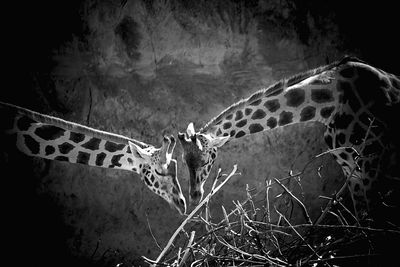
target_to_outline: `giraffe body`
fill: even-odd
[[[186,210],[186,204],[176,174],[176,161],[172,159],[172,154],[175,144],[175,140],[172,135],[171,138],[165,137],[161,148],[156,148],[152,146],[127,137],[98,130],[78,124],[42,114],[9,104],[0,102],[1,119],[3,123],[1,128],[2,138],[10,141],[9,145],[15,145],[20,151],[29,156],[34,156],[46,159],[106,168],[121,169],[135,172],[139,174],[142,180],[152,191],[166,200],[169,204],[177,209],[182,215]]]
[[[201,199],[203,192],[203,185],[207,178],[217,155],[217,149],[226,143],[252,134],[277,128],[296,123],[302,123],[314,121],[320,122],[326,126],[324,138],[335,159],[341,166],[345,174],[350,177],[349,186],[356,212],[360,214],[365,210],[369,210],[371,203],[379,196],[377,180],[388,180],[387,170],[395,170],[398,157],[396,149],[398,143],[397,139],[393,134],[389,116],[393,116],[393,112],[399,111],[400,93],[400,78],[373,67],[357,59],[347,57],[342,60],[323,67],[317,68],[281,81],[265,89],[261,90],[229,107],[205,125],[199,132],[195,132],[192,124],[187,128],[187,133],[178,135],[184,150],[184,157],[189,168],[190,180],[190,200],[196,202]]]

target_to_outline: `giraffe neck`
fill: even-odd
[[[209,133],[219,136],[228,136],[232,139],[237,139],[252,134],[292,124],[304,122],[316,121],[328,124],[331,118],[338,106],[339,93],[336,88],[337,82],[335,68],[343,62],[343,61],[319,68],[318,68],[279,82],[266,89],[258,91],[249,97],[229,107],[219,115],[213,119],[200,130],[201,133]]]
[[[4,132],[15,142],[18,149],[25,154],[42,158],[99,167],[122,169],[138,172],[141,164],[132,157],[128,141],[130,141],[145,148],[147,145],[138,141],[121,136],[97,130],[57,118],[45,115],[5,103],[0,102],[0,106],[2,115],[7,122],[3,127]]]

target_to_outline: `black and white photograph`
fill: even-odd
[[[0,165],[3,182],[4,263],[11,266],[126,267],[149,266],[193,267],[206,266],[258,266],[285,267],[398,266],[400,235],[400,53],[399,7],[393,1],[285,0],[60,0],[56,1],[10,1],[2,6],[5,81],[0,92]]]

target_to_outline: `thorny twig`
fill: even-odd
[[[314,160],[331,152],[353,147],[341,147],[326,151],[317,155],[307,162],[301,171],[280,179],[268,180],[264,188],[256,192],[252,192],[247,185],[246,190],[247,198],[243,201],[234,201],[234,208],[228,213],[225,207],[221,206],[223,217],[218,223],[212,222],[209,216],[200,220],[207,232],[197,237],[190,247],[192,258],[191,266],[218,266],[222,265],[241,266],[248,264],[255,266],[269,265],[274,266],[309,266],[318,263],[328,266],[335,260],[346,260],[367,258],[384,255],[376,247],[381,244],[375,242],[375,239],[381,240],[383,238],[400,242],[400,228],[384,229],[369,227],[361,227],[355,215],[341,203],[341,196],[347,187],[348,179],[336,194],[331,197],[321,197],[330,200],[314,225],[312,223],[305,206],[289,189],[282,185],[282,181],[303,175],[308,165]],[[275,208],[276,212],[279,216],[278,223],[273,223],[271,217],[269,191],[274,184],[280,185],[302,208],[308,223],[304,224],[293,224],[281,213]],[[331,214],[338,219],[335,225],[321,224],[322,220],[327,214]],[[256,198],[261,192],[267,196],[263,199],[264,206],[261,210],[256,206],[259,202]],[[180,257],[182,253],[179,249],[178,255],[165,262],[182,262]],[[358,248],[353,255],[349,255],[354,247]],[[354,219],[355,225],[348,222],[349,218]],[[334,203],[340,209],[332,209]],[[282,221],[286,225],[279,225]],[[212,186],[215,187],[215,179]],[[353,175],[351,173],[347,179]]]
[[[288,189],[277,179],[275,178],[276,183],[280,185],[284,190],[287,193],[298,203],[301,208],[302,211],[305,217],[309,224],[312,224],[312,220],[311,220],[306,208],[304,204]]]
[[[208,202],[211,197],[220,190],[223,185],[230,180],[230,178],[237,174],[236,172],[237,168],[237,165],[234,165],[233,169],[231,172],[224,181],[223,181],[216,187],[214,191],[209,193],[188,216],[182,223],[175,232],[172,236],[163,250],[156,260],[154,261],[153,266],[154,266],[160,262],[160,261],[166,253],[179,233],[189,221],[205,203]]]

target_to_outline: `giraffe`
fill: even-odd
[[[278,82],[265,89],[260,90],[225,109],[196,132],[193,123],[189,124],[185,133],[177,133],[183,149],[182,157],[189,170],[189,203],[198,203],[202,198],[204,190],[203,186],[217,157],[217,149],[229,142],[253,134],[297,123],[318,122],[326,126],[324,139],[332,154],[348,179],[348,185],[356,215],[365,217],[373,201],[379,196],[377,188],[386,183],[377,184],[379,180],[396,180],[400,173],[395,162],[400,162],[396,147],[400,147],[395,128],[391,120],[396,111],[400,111],[400,77],[380,70],[354,57],[345,56],[342,60],[298,74]]]
[[[164,136],[161,148],[156,148],[151,145],[123,136],[95,129],[54,117],[49,116],[7,103],[0,102],[0,114],[2,125],[0,131],[2,140],[8,140],[5,144],[15,147],[24,154],[51,160],[82,164],[91,166],[132,171],[137,173],[148,188],[168,202],[170,206],[176,208],[182,216],[186,211],[186,202],[176,175],[177,161],[171,157],[176,143],[175,138],[171,135],[170,137]]]

